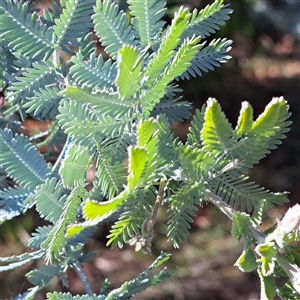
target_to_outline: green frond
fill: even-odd
[[[54,125],[50,124],[49,127],[49,132],[50,136],[47,138],[48,152],[50,154],[56,153],[55,152],[56,150],[60,151],[62,150],[66,140],[66,136],[59,126],[56,124]]]
[[[40,17],[40,21],[48,27],[53,27],[51,26],[55,25],[55,19],[58,19],[61,13],[61,9],[56,2],[52,2],[52,8],[48,7],[45,9],[44,7],[42,15]]]
[[[67,196],[65,195],[65,191],[61,181],[56,181],[58,180],[53,177],[48,179],[41,185],[40,185],[35,196],[36,208],[42,218],[51,222],[54,224],[59,220],[62,213],[63,207],[65,203]]]
[[[192,121],[191,122],[191,127],[189,128],[189,132],[187,136],[187,140],[186,144],[188,145],[192,145],[195,144],[199,146],[200,149],[202,147],[201,132],[202,128],[203,128],[205,113],[206,109],[206,105],[204,103],[201,108],[201,110],[197,109]]]
[[[24,213],[28,209],[32,206],[28,204],[24,204],[24,201],[28,196],[33,194],[32,190],[17,186],[15,187],[2,190],[0,190],[0,224],[4,223],[4,222]]]
[[[9,257],[0,257],[0,262],[1,264],[0,268],[0,272],[2,272],[14,269],[14,268],[19,267],[30,262],[34,260],[38,260],[42,258],[44,254],[45,253],[41,250],[40,250],[33,252],[29,253],[25,253],[20,255],[13,255]],[[1,265],[3,264],[8,264],[6,265]]]
[[[147,89],[142,90],[141,97],[141,102],[143,106],[144,114],[145,118],[152,111],[155,106],[166,93],[166,91],[168,84],[185,71],[187,70],[191,63],[191,61],[198,51],[199,47],[198,42],[198,38],[194,38],[186,40],[178,50],[173,58],[166,67],[162,74],[160,74],[158,78],[155,78],[155,82],[152,82],[151,88],[148,85],[148,81],[145,83],[147,88]],[[149,76],[153,76],[150,73]],[[144,73],[147,74],[147,71]],[[150,82],[152,81],[150,78]],[[154,61],[155,59],[151,60]]]
[[[3,78],[9,77],[13,74],[16,73],[18,68],[15,65],[15,60],[17,60],[11,48],[12,47],[8,47],[5,45],[3,45],[3,42],[1,38],[0,37],[1,48],[2,48],[0,52],[0,79],[3,80],[5,79]]]
[[[139,190],[130,197],[123,209],[125,211],[112,227],[108,236],[107,235],[108,240],[107,245],[111,245],[112,249],[117,246],[122,247],[123,243],[128,243],[131,238],[140,233],[143,223],[149,216],[153,208],[154,203],[156,198],[156,190],[152,185],[150,188],[143,190]]]
[[[142,272],[134,279],[124,283],[121,287],[112,291],[106,296],[105,300],[124,299],[128,299],[135,294],[140,292],[144,290],[149,287],[154,286],[160,283],[167,278],[171,277],[171,273],[165,268],[152,275],[153,269],[158,267],[170,258],[170,254],[162,252],[150,266],[146,270]]]
[[[86,147],[76,145],[72,145],[68,150],[59,170],[59,174],[61,177],[63,185],[66,188],[71,189],[78,186],[84,186],[86,179],[86,174],[91,165],[92,156]]]
[[[238,137],[242,136],[242,135],[247,133],[251,128],[253,123],[253,110],[250,104],[246,101],[242,102],[242,105],[236,128],[235,130]]]
[[[210,152],[214,154],[219,154],[228,153],[233,146],[236,142],[233,138],[234,133],[232,128],[225,115],[222,111],[220,106],[216,100],[217,99],[209,98],[207,102],[207,106],[204,119],[204,123],[203,128],[201,132],[201,138],[204,150]]]
[[[196,215],[195,212],[198,209],[193,205],[197,202],[199,202],[197,198],[199,198],[199,187],[195,185],[188,184],[180,188],[174,195],[172,195],[169,201],[170,207],[168,210],[168,225],[167,234],[168,240],[172,241],[175,248],[180,248],[182,242],[185,242],[188,231],[191,227],[190,223],[194,222],[193,221],[193,217]]]
[[[75,187],[67,198],[65,202],[59,220],[55,224],[48,237],[42,244],[41,247],[46,251],[46,255],[45,259],[52,264],[55,260],[59,258],[60,254],[61,254],[66,243],[65,235],[67,227],[70,223],[74,223],[80,207],[82,200],[86,198],[86,190],[82,187]]]
[[[111,199],[117,195],[123,188],[123,186],[126,182],[126,174],[127,170],[123,162],[116,162],[112,163],[112,157],[110,152],[107,152],[105,148],[99,150],[96,165],[96,177],[93,183],[96,188],[100,188],[101,192],[105,196],[109,199]]]
[[[159,115],[163,115],[163,114],[167,117],[170,124],[174,122],[182,122],[186,119],[187,119],[191,116],[191,112],[190,111],[192,107],[190,103],[186,101],[178,101],[182,98],[179,98],[175,99],[171,99],[163,100],[155,105],[152,110],[150,115],[155,118]]]
[[[0,129],[0,139],[1,149],[0,164],[11,178],[22,187],[32,190],[41,183],[43,182],[50,172],[50,168],[44,160],[42,155],[37,152],[34,146],[29,142],[27,138],[22,135],[16,134],[15,137],[10,129],[5,129],[4,131]]]
[[[189,23],[188,27],[183,35],[183,37],[189,36],[190,37],[195,34],[203,39],[205,37],[207,37],[214,33],[220,29],[219,25],[224,25],[226,21],[230,19],[229,15],[231,14],[233,10],[228,8],[227,9],[228,5],[223,5],[224,0],[217,0],[212,4],[208,5],[203,9],[201,9],[199,13],[196,8],[192,13]]]
[[[103,141],[101,145],[104,149],[105,147],[105,152],[110,153],[112,165],[113,164],[117,161],[122,163],[127,156],[127,149],[129,146],[134,144],[135,138],[134,134],[131,132],[123,131],[125,132],[121,133],[117,136],[112,138],[108,138],[104,141]]]
[[[204,184],[210,175],[211,172],[213,171],[216,164],[216,159],[210,153],[205,151],[202,149],[196,148],[192,146],[183,147],[179,148],[179,156],[181,167],[182,165],[183,172],[190,181]],[[203,195],[199,195],[200,197]]]
[[[80,54],[82,57],[82,61],[85,60],[86,60],[93,54],[91,53],[95,53],[96,47],[96,41],[91,38],[93,38],[93,34],[94,33],[90,32],[89,33],[77,39],[79,44],[79,45],[77,48],[77,54],[81,53]],[[75,56],[73,55],[71,59]],[[100,54],[99,56],[101,56]]]
[[[132,109],[133,104],[126,102],[122,102],[120,98],[118,93],[112,93],[100,90],[94,91],[90,88],[82,88],[74,86],[68,88],[62,92],[63,95],[79,103],[83,103],[87,104],[93,108],[95,113],[99,115],[107,115],[118,118],[125,115],[127,113]]]
[[[43,63],[34,63],[31,67],[26,69],[22,74],[22,76],[17,77],[15,82],[13,82],[11,87],[8,89],[14,93],[14,97],[13,102],[15,105],[22,97],[24,102],[26,101],[27,97],[34,96],[34,91],[36,92],[40,89],[44,89],[48,86],[50,86],[53,84],[57,84],[56,72],[55,71],[56,67],[49,61]]]
[[[96,87],[100,89],[104,87],[107,89],[115,89],[115,81],[117,74],[117,64],[113,63],[111,59],[104,61],[102,54],[97,57],[94,53],[90,55],[89,60],[86,60],[79,51],[76,55],[71,58],[73,65],[70,69],[70,75],[73,82],[79,85],[86,85],[92,88],[96,88]]]
[[[147,80],[145,84],[150,87],[162,73],[170,59],[175,55],[174,49],[179,45],[181,36],[188,24],[188,20],[190,16],[190,14],[187,9],[183,9],[182,6],[175,14],[171,24],[166,31],[162,39],[162,41],[157,51],[149,58],[149,62],[144,76]]]
[[[63,272],[63,266],[55,265],[44,265],[46,264],[42,265],[37,269],[34,269],[27,273],[26,275],[27,279],[31,284],[42,287],[45,287],[53,277],[57,276],[61,273]]]
[[[126,15],[123,11],[119,11],[119,6],[115,3],[111,1],[107,0],[97,1],[95,13],[92,17],[95,25],[94,29],[101,42],[104,47],[105,45],[105,51],[109,54],[114,58],[116,58],[119,50],[123,47],[124,44],[134,45],[136,43],[134,41],[135,37],[133,33],[131,25],[129,25],[129,20]]]
[[[241,175],[237,177],[231,177],[228,173],[224,173],[209,183],[213,192],[224,201],[236,210],[237,209],[250,212],[254,208],[260,203],[260,201],[266,200],[266,206],[272,208],[276,205],[281,205],[284,203],[288,202],[286,193],[271,193],[253,182],[249,182],[247,176]]]
[[[285,137],[284,133],[288,132],[291,121],[287,121],[290,115],[289,111],[289,107],[283,97],[278,98],[273,98],[271,102],[266,106],[265,110],[252,125],[250,130],[244,132],[242,137],[231,151],[234,157],[241,157],[244,159],[246,167],[251,167],[268,154],[270,153],[270,150],[275,149],[281,142]],[[250,127],[250,123],[248,127]]]
[[[163,74],[164,78],[167,78],[163,80],[168,80],[170,81],[179,76],[188,69],[188,68],[191,64],[191,62],[200,49],[200,45],[197,43],[201,40],[200,39],[199,37],[193,36],[192,38],[188,38],[181,44],[174,57],[170,64],[167,66]]]
[[[140,44],[143,46],[151,46],[153,42],[156,42],[156,40],[160,34],[165,23],[165,22],[161,20],[165,13],[166,9],[166,0],[129,0],[128,2],[130,11],[132,16],[134,16],[132,22],[135,28],[139,35],[140,39]]]
[[[124,99],[129,98],[135,94],[140,88],[139,79],[141,75],[140,72],[143,64],[143,60],[140,56],[139,50],[135,47],[129,45],[125,45],[119,50],[118,55],[118,75],[116,79],[116,83],[120,94]]]
[[[216,67],[221,67],[220,63],[225,63],[232,57],[227,54],[231,48],[232,40],[223,39],[215,39],[210,42],[208,46],[204,47],[205,42],[201,44],[202,49],[200,51],[191,62],[191,65],[186,72],[179,76],[182,79],[190,79],[190,75],[193,77],[202,76],[202,72],[208,72]]]
[[[81,139],[78,137],[86,137],[88,138],[93,137],[100,142],[104,135],[108,136],[112,136],[117,135],[125,130],[129,130],[131,127],[131,118],[126,116],[119,119],[106,115],[101,115],[97,114],[96,115],[97,111],[91,111],[89,106],[73,101],[64,101],[63,105],[59,109],[60,114],[57,117],[61,126],[65,133],[70,134],[74,139]]]
[[[56,87],[45,87],[47,88],[36,90],[35,89],[34,94],[32,97],[28,97],[28,101],[22,106],[27,109],[27,113],[31,113],[36,119],[45,120],[53,120],[58,113],[58,109],[59,103],[62,98],[63,97],[59,96],[60,89]]]
[[[49,292],[47,294],[47,300],[107,300],[107,295],[95,295],[91,296],[87,295],[78,295],[74,296],[70,293],[54,292],[53,293]]]
[[[259,201],[256,205],[253,212],[251,217],[251,221],[254,227],[258,227],[261,226],[263,215],[269,207],[266,199]]]
[[[48,236],[52,229],[53,229],[54,225],[47,225],[49,226],[38,227],[36,230],[36,232],[32,233],[32,237],[30,239],[28,243],[28,247],[35,249],[40,249],[42,242],[47,239]]]
[[[3,0],[0,4],[0,19],[1,37],[5,40],[8,45],[16,50],[24,56],[30,56],[36,59],[42,58],[45,54],[49,55],[54,51],[53,35],[53,31],[51,27],[49,28],[44,25],[42,27],[38,21],[38,16],[36,12],[30,13],[28,3],[23,3],[19,2],[15,3],[13,1]]]
[[[70,0],[66,2],[66,5],[59,17],[55,19],[55,25],[52,27],[56,37],[55,43],[55,47],[59,47],[66,52],[73,53],[67,46],[76,46],[79,44],[73,41],[75,40],[73,39],[82,37],[90,31],[93,26],[91,16],[93,13],[93,6],[97,2],[94,0],[87,0],[83,1],[79,0]]]

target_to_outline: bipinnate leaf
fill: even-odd
[[[246,133],[251,129],[253,122],[253,110],[250,104],[246,101],[244,101],[243,103],[242,101],[242,106],[238,120],[237,126],[235,130],[236,130],[237,135],[240,136]]]
[[[201,138],[203,145],[205,151],[209,151],[213,153],[220,153],[227,152],[233,145],[233,132],[232,128],[225,115],[222,111],[220,105],[215,98],[209,98],[207,102],[207,106],[205,114],[204,124],[201,133]]]
[[[4,130],[0,130],[0,143],[1,147],[0,164],[11,178],[16,181],[19,185],[30,190],[34,189],[43,182],[50,172],[50,165],[46,163],[42,155],[38,152],[36,150],[35,146],[30,142],[28,138],[23,135],[13,134],[12,130],[5,128]]]
[[[55,224],[48,237],[41,245],[42,249],[46,250],[46,255],[45,259],[48,264],[49,261],[52,265],[56,259],[58,259],[61,254],[66,243],[65,236],[66,231],[68,225],[74,223],[81,203],[86,197],[86,190],[81,186],[73,189],[66,201],[63,208],[61,216],[57,223]]]
[[[65,194],[64,188],[61,181],[57,181],[53,176],[52,178],[47,178],[44,184],[40,185],[35,197],[36,208],[39,213],[41,217],[55,224],[59,219],[62,213],[63,207],[67,197]]]
[[[90,163],[92,158],[87,149],[83,147],[77,145],[73,145],[73,146],[69,148],[65,158],[62,162],[61,167],[59,170],[59,174],[61,175],[62,181],[65,188],[73,188],[77,186],[83,186],[85,182],[86,178],[86,173],[89,167],[90,167]]]
[[[43,265],[36,269],[35,269],[26,274],[27,279],[34,285],[39,285],[46,286],[53,277],[58,276],[61,271],[62,271],[63,267],[61,266],[55,265],[57,266],[51,265]]]
[[[21,266],[34,260],[38,260],[42,258],[44,256],[44,252],[43,250],[39,250],[34,252],[28,253],[26,252],[20,255],[13,255],[9,257],[0,257],[0,261],[1,265],[0,268],[0,272],[8,271]]]
[[[165,67],[166,63],[175,55],[174,49],[179,45],[181,36],[188,24],[188,19],[189,21],[190,14],[187,9],[183,9],[182,6],[175,14],[171,26],[167,30],[163,38],[159,48],[150,61],[147,67],[147,70],[145,74],[146,78],[150,78],[147,81],[147,86],[151,86],[152,83],[158,78]]]
[[[165,22],[161,20],[165,13],[166,9],[166,0],[128,0],[129,8],[133,17],[134,15],[133,21],[133,26],[136,26],[140,39],[140,44],[143,46],[149,46],[154,43],[155,43],[158,38],[158,36],[162,30]]]
[[[116,81],[120,93],[123,98],[128,98],[136,93],[140,89],[139,78],[141,76],[140,72],[143,64],[143,59],[139,56],[139,52],[137,48],[129,45],[125,45],[118,53],[118,75]]]

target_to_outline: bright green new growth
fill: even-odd
[[[231,41],[226,39],[212,40],[207,46],[204,40],[228,20],[231,10],[219,0],[200,11],[189,12],[187,8],[180,7],[168,27],[162,19],[166,10],[166,2],[162,0],[128,0],[128,12],[121,11],[116,3],[110,0],[60,1],[60,7],[53,1],[53,9],[45,10],[42,18],[38,16],[31,5],[5,0],[0,3],[0,39],[3,45],[1,69],[1,86],[8,85],[6,98],[8,103],[0,129],[1,157],[1,171],[17,184],[1,191],[1,223],[11,219],[34,206],[40,216],[51,224],[36,229],[28,244],[35,252],[0,259],[2,272],[42,258],[48,263],[29,272],[26,277],[36,287],[19,297],[29,300],[55,276],[63,276],[69,267],[75,268],[85,285],[87,295],[74,297],[68,293],[48,293],[48,299],[124,299],[171,276],[165,269],[150,276],[150,271],[168,259],[170,255],[162,253],[149,268],[134,279],[125,283],[119,289],[111,290],[106,280],[98,296],[93,295],[80,266],[91,257],[83,252],[83,246],[96,229],[96,225],[106,222],[113,222],[108,238],[108,245],[122,247],[124,243],[136,244],[136,249],[149,251],[156,214],[160,205],[168,205],[167,238],[178,249],[185,240],[198,207],[210,201],[233,221],[232,235],[245,243],[245,249],[236,264],[242,271],[259,270],[263,292],[271,299],[274,289],[268,278],[280,267],[288,276],[291,265],[279,254],[272,239],[268,240],[255,228],[260,225],[266,210],[287,201],[286,193],[272,193],[247,180],[247,171],[281,142],[290,126],[288,106],[283,97],[273,99],[257,119],[253,121],[253,110],[249,103],[243,102],[235,130],[230,124],[216,99],[211,98],[195,113],[185,145],[175,138],[169,128],[171,122],[180,122],[190,116],[190,104],[179,99],[177,81],[201,75],[228,61]],[[11,116],[18,111],[23,119],[29,116],[37,120],[53,122],[49,132],[28,138],[19,133],[20,126]],[[97,55],[91,37],[93,28],[107,53]],[[88,191],[86,176],[93,165],[96,171],[91,187]],[[52,167],[48,162],[57,149],[61,150]],[[48,145],[48,152],[42,156],[36,149],[43,145]],[[292,278],[288,288],[297,290],[299,282]],[[63,51],[73,56],[66,62],[60,55]],[[291,242],[300,239],[289,233]],[[255,239],[258,245],[254,252],[252,248]],[[46,140],[38,140],[46,135]]]

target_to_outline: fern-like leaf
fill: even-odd
[[[66,6],[63,10],[61,15],[60,15],[59,19],[55,18],[55,25],[52,27],[56,37],[56,46],[69,53],[74,53],[67,46],[73,45],[77,47],[78,43],[74,43],[74,39],[82,37],[88,33],[93,26],[91,16],[93,13],[93,6],[97,2],[94,0],[87,0],[83,1],[79,0],[71,0],[66,2]]]
[[[232,41],[225,39],[215,39],[210,42],[208,46],[204,47],[195,57],[191,63],[191,65],[188,70],[179,76],[182,79],[190,79],[190,75],[194,77],[198,76],[202,76],[202,72],[207,72],[210,70],[214,70],[215,67],[220,67],[220,63],[225,63],[232,57],[227,54],[231,48]],[[200,44],[203,48],[204,43]]]
[[[110,240],[106,243],[113,248],[117,246],[122,247],[123,243],[128,243],[131,238],[140,232],[143,222],[147,219],[153,208],[154,203],[156,198],[155,194],[156,192],[153,186],[148,189],[143,190],[139,190],[130,197],[128,204],[124,206],[124,211],[118,221],[113,225],[109,235],[106,237]]]
[[[66,200],[64,204],[60,218],[51,231],[47,239],[43,242],[41,246],[46,252],[46,261],[52,263],[58,258],[62,251],[66,243],[65,236],[66,231],[67,227],[70,223],[74,223],[77,215],[77,212],[80,206],[82,199],[86,199],[86,190],[82,187],[78,187],[73,189],[71,193]]]
[[[285,133],[288,132],[291,121],[287,121],[290,115],[289,111],[289,107],[283,97],[278,98],[273,98],[271,102],[266,106],[265,110],[257,119],[253,124],[249,120],[248,130],[244,127],[243,135],[231,150],[232,157],[238,158],[242,157],[244,159],[246,167],[251,167],[268,154],[270,153],[270,150],[275,149],[281,142],[280,140],[285,139]],[[236,131],[239,135],[239,126]],[[251,128],[249,128],[251,124]]]
[[[31,253],[26,253],[19,255],[15,256],[15,255],[8,257],[0,257],[0,263],[3,264],[7,264],[3,266],[0,266],[0,272],[2,272],[14,269],[15,268],[21,266],[34,260],[36,260],[41,259],[44,254],[45,253],[41,250],[36,251]]]
[[[219,25],[224,25],[226,21],[230,18],[229,16],[233,10],[228,8],[225,8],[229,5],[223,5],[224,0],[217,0],[212,4],[207,6],[199,12],[196,8],[192,13],[188,26],[183,36],[184,37],[188,36],[190,37],[195,34],[203,38],[209,36],[213,33],[220,29]]]
[[[191,145],[195,144],[199,146],[200,149],[202,147],[201,134],[200,134],[203,127],[205,114],[206,106],[207,105],[203,105],[201,109],[202,110],[197,109],[195,114],[191,123],[191,127],[189,128],[189,132],[187,136],[187,145]]]
[[[232,178],[228,173],[224,173],[211,182],[210,185],[213,192],[224,201],[236,210],[239,209],[242,211],[250,211],[259,204],[262,200],[266,200],[266,204],[269,209],[269,207],[273,208],[277,205],[281,205],[288,202],[287,195],[284,193],[271,193],[253,182],[249,182],[247,176],[241,175],[238,177]]]
[[[3,80],[8,77],[8,78],[13,74],[17,72],[17,68],[14,61],[17,59],[14,54],[11,48],[7,46],[3,45],[2,47],[2,51],[0,51],[0,79]],[[1,39],[1,43],[2,45],[2,41]]]
[[[130,11],[132,16],[134,16],[132,22],[135,28],[139,35],[140,39],[140,44],[145,47],[147,46],[151,46],[156,40],[160,34],[165,22],[161,20],[165,13],[166,9],[166,0],[129,0],[128,2]]]
[[[175,55],[174,49],[179,45],[181,36],[187,26],[190,15],[187,9],[180,8],[178,12],[175,13],[171,26],[167,30],[163,37],[160,45],[158,50],[154,53],[149,62],[147,66],[147,69],[145,73],[145,77],[148,78],[146,86],[147,84],[148,88],[161,74],[165,67],[167,62]]]
[[[155,105],[152,111],[151,112],[151,116],[156,117],[159,115],[166,115],[170,124],[174,122],[183,122],[184,120],[189,118],[191,114],[190,109],[191,111],[191,105],[189,102],[183,101],[178,101],[181,99],[179,98],[175,99],[171,99],[163,100]]]
[[[49,221],[55,224],[59,219],[62,213],[63,207],[65,203],[67,197],[64,189],[61,181],[57,182],[56,178],[47,178],[45,183],[40,186],[35,196],[36,207],[38,212],[44,219]]]
[[[43,182],[50,172],[50,167],[46,163],[43,158],[36,150],[34,146],[22,135],[17,134],[13,137],[12,131],[8,129],[0,130],[0,141],[2,153],[0,157],[0,163],[10,177],[14,179],[17,183],[23,187],[31,190]]]
[[[92,88],[96,88],[96,87],[100,89],[104,87],[107,89],[115,89],[115,81],[117,74],[117,64],[113,63],[111,59],[104,61],[103,56],[99,55],[97,58],[95,54],[91,54],[88,61],[86,61],[82,54],[79,52],[70,59],[74,65],[70,68],[70,75],[73,82],[79,85],[83,85],[84,84],[89,86]]]
[[[58,276],[63,270],[63,266],[55,265],[41,265],[38,269],[34,269],[27,273],[26,276],[29,282],[30,282],[34,285],[42,287],[45,287],[53,277]]]
[[[48,86],[55,84],[57,84],[57,80],[55,70],[56,67],[50,62],[48,61],[45,63],[34,63],[32,67],[26,69],[22,74],[22,76],[17,77],[17,81],[13,82],[11,87],[8,89],[14,93],[14,97],[13,102],[15,105],[22,97],[24,103],[27,98],[34,95],[34,91],[38,91],[40,88],[44,89]]]
[[[142,68],[143,61],[139,55],[139,50],[135,47],[126,45],[121,49],[119,50],[118,61],[118,75],[116,81],[117,86],[121,96],[125,99],[130,97],[134,95],[140,88],[139,81],[141,68]]]
[[[169,201],[170,207],[168,210],[168,224],[167,235],[169,240],[173,242],[173,246],[176,248],[180,248],[182,242],[186,241],[186,236],[188,233],[188,229],[191,229],[190,223],[192,223],[195,215],[196,207],[193,205],[199,200],[195,197],[199,197],[199,186],[185,185],[171,197]]]
[[[53,120],[56,115],[57,116],[59,103],[62,98],[63,97],[59,96],[60,89],[56,87],[47,87],[44,89],[39,89],[39,91],[35,90],[34,92],[34,96],[27,98],[30,100],[24,104],[24,108],[27,108],[27,113],[32,113],[36,119],[47,120]]]
[[[61,176],[64,187],[71,189],[78,186],[84,186],[86,179],[86,171],[90,168],[90,164],[92,159],[91,155],[87,149],[83,147],[77,145],[73,145],[73,146],[69,148],[59,170],[59,173]]]
[[[123,11],[119,11],[119,6],[115,3],[108,0],[97,1],[95,13],[92,17],[95,25],[95,31],[101,42],[103,46],[106,46],[105,51],[109,54],[116,59],[118,51],[122,48],[124,44],[134,45],[136,43],[134,41],[135,37],[133,33],[131,25],[128,25],[129,21],[126,15]]]
[[[94,109],[94,113],[101,115],[107,115],[118,118],[124,115],[129,112],[133,105],[133,104],[126,102],[121,102],[121,100],[118,93],[110,93],[103,91],[97,90],[92,92],[92,89],[88,88],[73,87],[69,87],[63,91],[63,95],[79,103],[83,103],[88,104]]]
[[[112,163],[111,154],[105,150],[105,152],[100,150],[98,154],[96,165],[96,178],[94,182],[94,187],[99,187],[105,197],[106,195],[109,200],[116,196],[122,189],[123,184],[126,183],[126,170],[123,162],[118,162]]]
[[[148,86],[148,82],[146,83],[147,89],[143,90],[141,94],[141,102],[143,106],[144,111],[144,115],[146,116],[166,93],[167,85],[183,72],[189,67],[193,58],[196,54],[199,48],[198,42],[198,38],[194,37],[194,38],[186,40],[172,59],[158,79],[153,77],[154,84],[150,78],[150,82],[153,83],[151,87]],[[162,64],[154,67],[151,65],[155,58],[151,61],[150,66],[151,67],[150,72],[149,76],[153,76],[152,71],[155,75],[159,71]],[[172,57],[172,51],[173,50],[169,49],[166,55],[168,57]],[[181,28],[184,24],[178,27]],[[159,53],[157,57],[160,57]],[[155,70],[151,70],[153,68]]]
[[[36,12],[30,13],[28,4],[19,2],[15,3],[13,1],[3,0],[0,4],[0,20],[1,36],[9,46],[15,49],[24,56],[30,56],[36,59],[40,58],[46,54],[49,55],[53,52],[54,48],[53,37],[53,31],[51,27],[47,29],[47,26],[41,26],[37,20],[38,16]]]
[[[201,132],[201,138],[203,145],[205,151],[209,151],[216,154],[228,153],[231,147],[233,147],[234,142],[233,135],[233,130],[225,115],[222,111],[220,106],[215,99],[209,98],[207,102],[207,106],[205,114],[205,118],[203,128]]]
[[[33,190],[28,189],[21,187],[16,186],[15,188],[11,188],[5,189],[0,191],[0,207],[1,205],[0,214],[0,223],[1,225],[4,221],[9,220],[23,213],[29,208],[32,206],[29,204],[24,204],[24,201],[28,196],[33,194]]]

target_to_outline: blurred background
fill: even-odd
[[[300,0],[224,0],[234,11],[230,19],[217,34],[208,39],[223,37],[234,40],[230,54],[232,58],[229,62],[197,79],[181,82],[181,86],[184,90],[184,99],[193,103],[194,110],[201,107],[208,97],[214,97],[218,100],[231,123],[235,127],[242,101],[248,101],[253,106],[255,119],[273,97],[283,96],[290,104],[292,127],[282,145],[263,160],[250,171],[250,177],[261,185],[273,191],[289,191],[290,203],[283,207],[269,211],[265,226],[273,224],[283,215],[289,206],[300,202],[300,18]],[[126,246],[122,250],[106,248],[106,237],[110,226],[100,228],[95,236],[89,241],[87,248],[95,252],[94,258],[83,266],[95,292],[98,292],[105,278],[109,279],[113,287],[119,287],[124,281],[132,279],[147,267],[162,250],[174,254],[167,265],[173,271],[173,277],[163,283],[136,296],[132,299],[174,299],[178,300],[221,299],[254,300],[259,299],[259,280],[255,272],[243,273],[234,265],[244,246],[231,237],[231,223],[214,207],[209,205],[203,209],[199,209],[186,243],[178,250],[174,250],[165,237],[166,227],[165,208],[161,207],[155,227],[156,235],[153,242],[153,257],[135,252],[132,247]],[[24,216],[18,217],[1,225],[0,240],[1,256],[24,253],[30,235],[36,227],[44,224],[34,211],[30,211]],[[1,299],[13,296],[31,286],[23,277],[30,269],[40,264],[36,262],[0,275]],[[180,5],[200,9],[213,2],[206,0],[168,0],[167,22],[171,19],[174,12]],[[68,274],[70,282],[70,291],[74,294],[83,293],[83,286],[74,271],[70,270]],[[188,119],[184,124],[174,124],[172,128],[177,136],[185,140],[190,122]],[[29,134],[44,130],[47,125],[30,120],[24,124]],[[51,281],[48,291],[69,291],[56,279]],[[36,1],[39,7],[47,6],[50,1]],[[35,299],[45,299],[46,291],[42,291]],[[119,4],[126,10],[126,1],[118,0]]]

